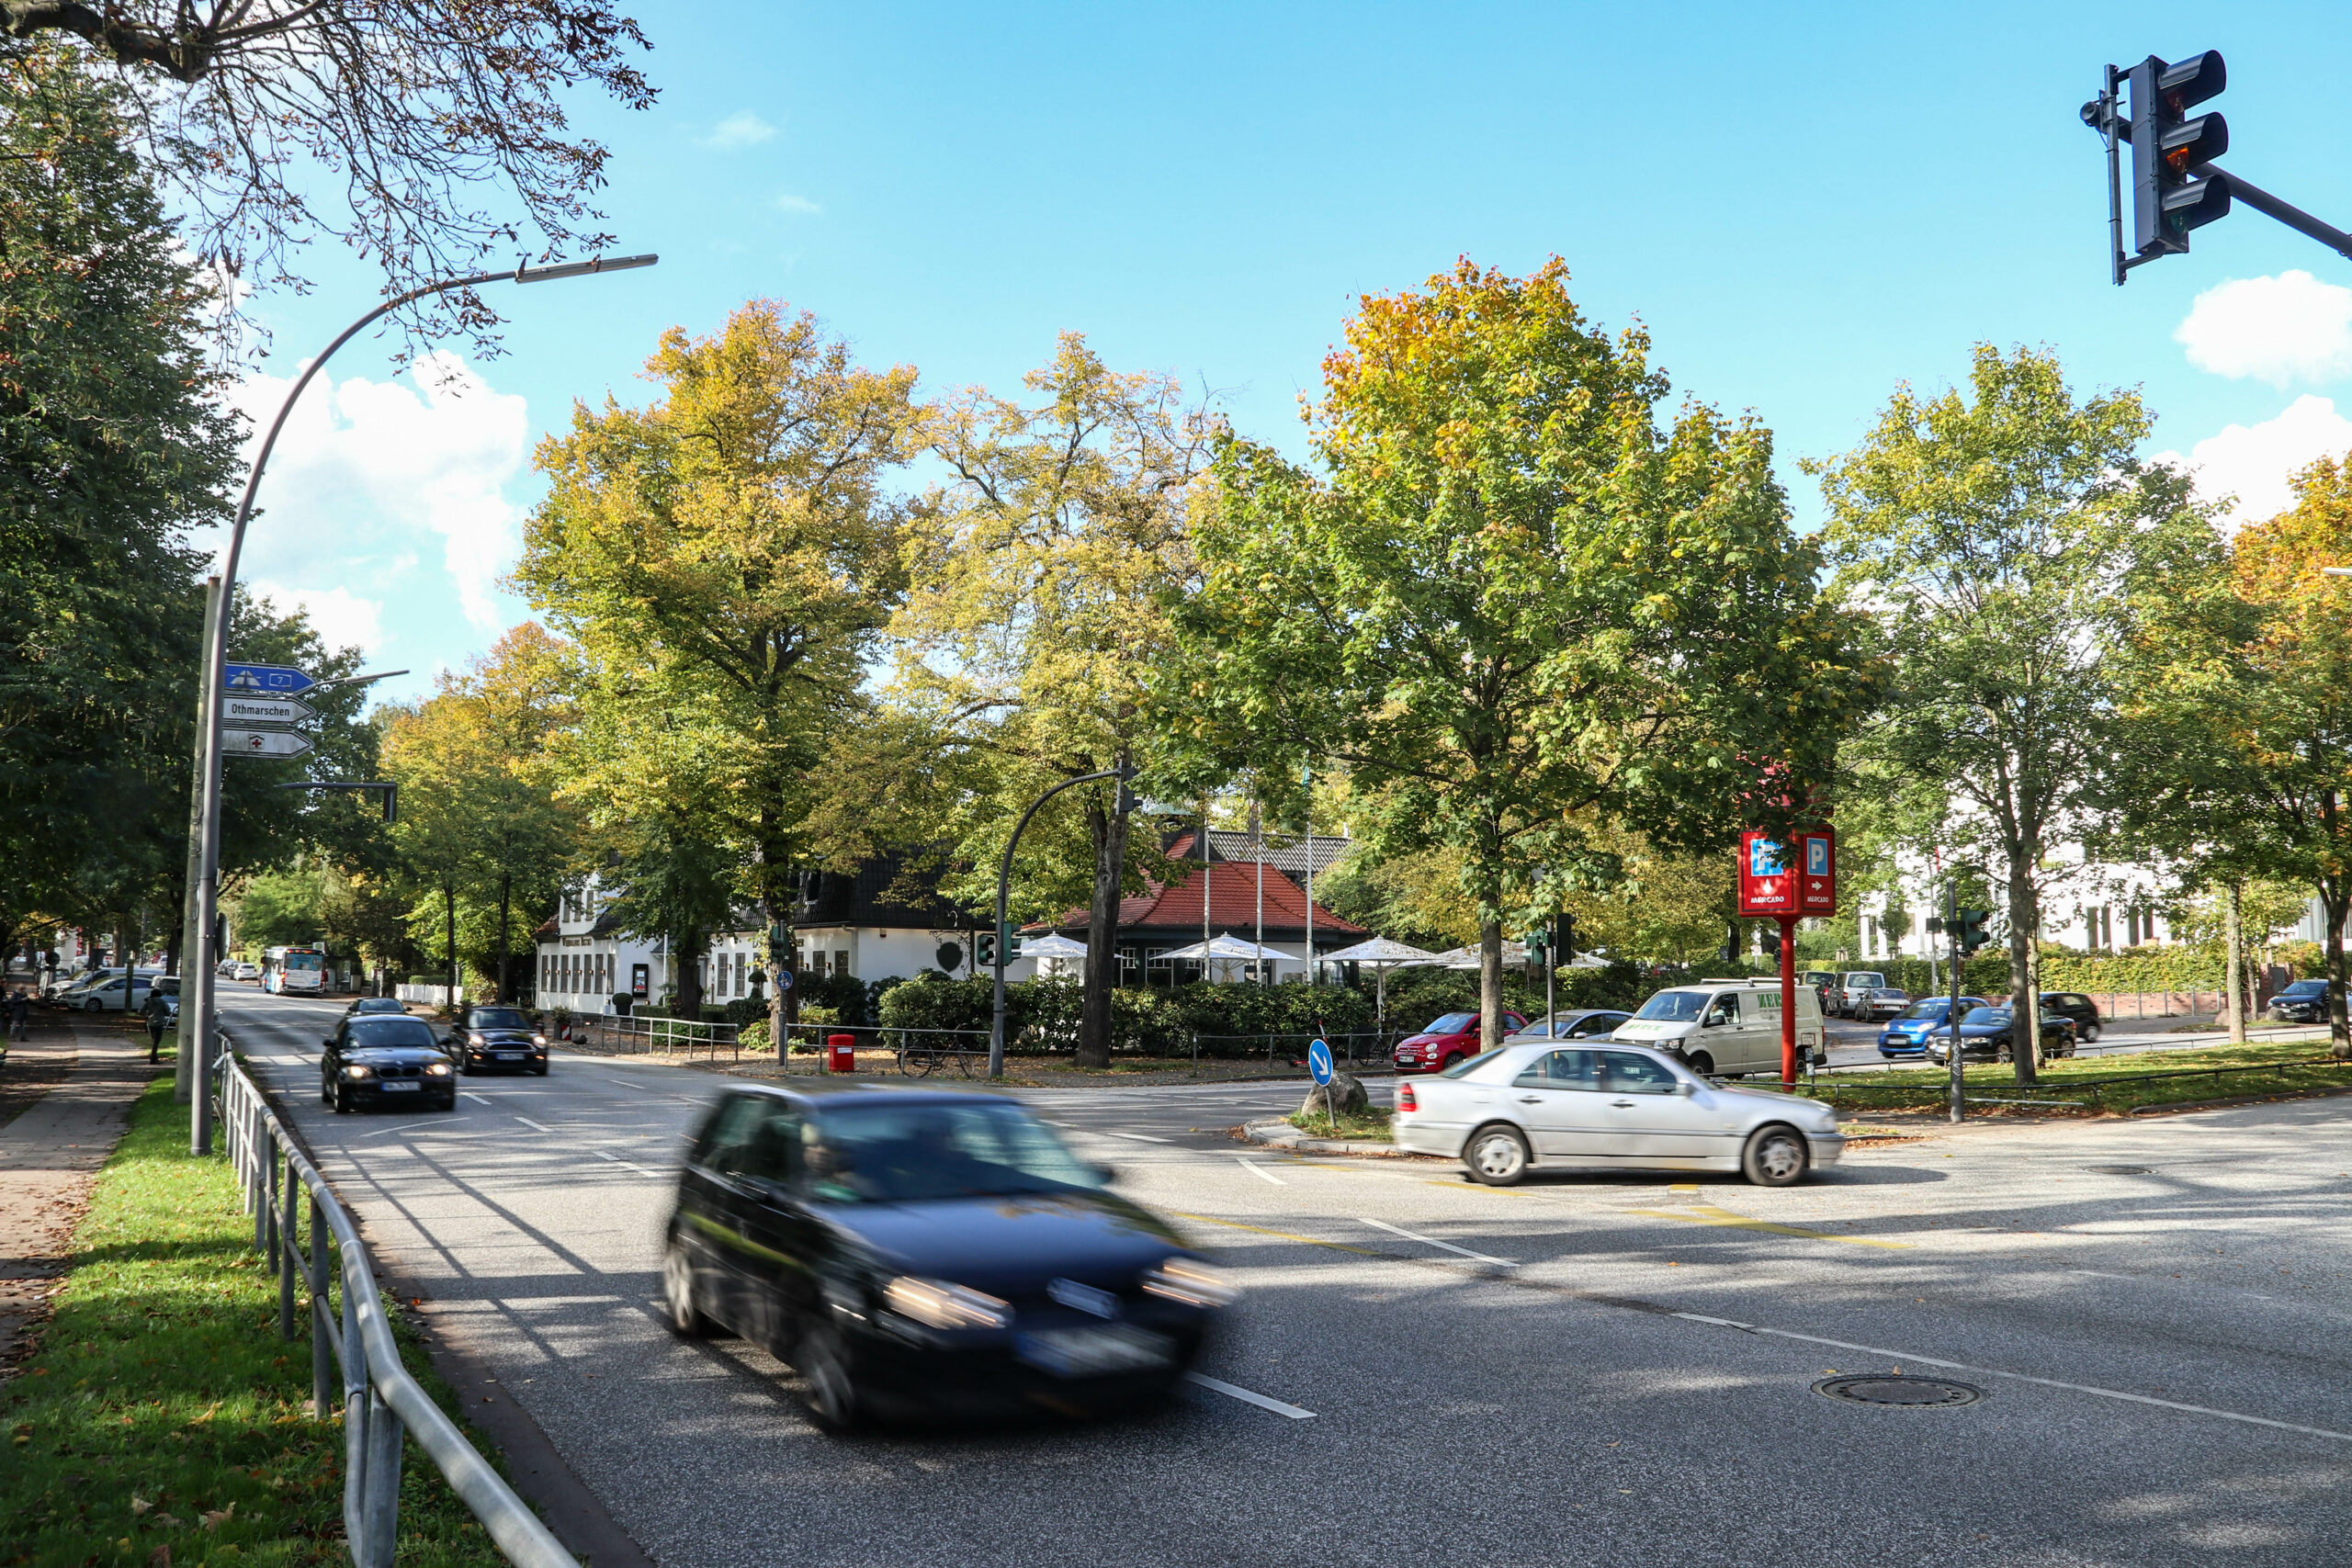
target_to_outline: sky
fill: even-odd
[[[619,253],[659,252],[659,267],[493,295],[509,317],[497,357],[452,343],[411,373],[395,370],[390,338],[356,339],[306,393],[265,479],[244,575],[379,669],[409,669],[379,694],[416,697],[530,613],[503,584],[540,485],[531,453],[579,400],[645,401],[641,366],[666,328],[708,333],[753,297],[813,310],[869,365],[913,364],[930,394],[978,383],[1009,394],[1068,330],[1083,333],[1114,368],[1169,370],[1216,399],[1242,432],[1304,455],[1297,409],[1360,296],[1409,288],[1463,256],[1522,274],[1560,254],[1587,315],[1611,329],[1640,321],[1676,390],[1769,424],[1799,526],[1818,525],[1819,491],[1796,464],[1851,447],[1899,383],[1937,389],[1965,375],[1973,344],[2050,347],[2079,392],[2137,387],[2158,417],[2148,455],[2173,454],[2245,517],[2277,511],[2294,467],[2352,448],[2352,263],[2245,208],[2195,233],[2192,251],[2109,282],[2102,147],[2076,116],[2107,63],[2222,51],[2233,172],[2352,228],[2352,166],[2332,84],[2352,64],[2352,21],[2322,6],[1432,5],[956,6],[706,1],[637,6],[661,104],[644,114],[575,97],[574,123],[613,149],[604,208]],[[315,291],[253,300],[274,347],[235,396],[249,412],[271,409],[304,358],[374,300],[378,280],[356,259],[320,248],[305,258]]]

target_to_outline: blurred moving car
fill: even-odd
[[[1532,1021],[1506,1037],[1504,1044],[1540,1040],[1589,1039],[1606,1037],[1632,1016],[1624,1011],[1609,1010],[1563,1010],[1551,1014],[1548,1018]]]
[[[1751,1073],[1779,1074],[1783,1064],[1779,981],[1747,977],[1713,980],[1657,992],[1611,1035],[1615,1041],[1668,1051],[1680,1057],[1699,1076],[1734,1077]],[[1797,1061],[1823,1065],[1826,1059],[1826,1034],[1811,989],[1800,987],[1795,993]]]
[[[2075,1039],[2082,1043],[2097,1042],[2101,1032],[2101,1021],[2098,1008],[2088,996],[2081,993],[2043,992],[2039,998],[2044,1013],[2055,1013],[2066,1018],[2074,1024]]]
[[[694,1134],[663,1239],[662,1284],[667,1316],[678,1334],[695,1336],[724,1326],[768,1350],[801,1373],[810,1411],[822,1427],[842,1431],[875,1416],[1099,1411],[1165,1397],[1187,1368],[1236,1291],[1160,1217],[1105,1190],[1111,1172],[1082,1161],[1023,1106],[993,1095],[824,1084],[731,1088]]]
[[[453,1065],[424,1019],[366,1015],[342,1018],[334,1033],[324,1038],[321,1066],[321,1100],[340,1115],[368,1106],[395,1103],[454,1111],[457,1102]]]
[[[2005,1062],[2012,1059],[2012,1008],[2003,1005],[1986,1005],[1971,1010],[1961,1018],[1959,1029],[1962,1059],[1977,1058]],[[2075,1043],[2073,1021],[2062,1015],[2045,1011],[2041,1014],[2041,1053],[2045,1058],[2073,1056]],[[1926,1040],[1928,1056],[1938,1063],[1948,1063],[1951,1031],[1949,1025],[1939,1025],[1928,1033]]]
[[[1834,1003],[1834,1010],[1838,1016],[1850,1018],[1859,1016],[1858,1010],[1870,994],[1887,986],[1883,974],[1877,972],[1847,972],[1840,978]]]
[[[1480,1014],[1474,1010],[1452,1012],[1441,1016],[1420,1032],[1397,1043],[1392,1059],[1398,1074],[1434,1073],[1476,1055],[1479,1050]],[[1499,1016],[1505,1036],[1527,1027],[1527,1020],[1518,1013],[1505,1010]]]
[[[1900,1014],[1911,1005],[1912,998],[1903,990],[1891,987],[1881,987],[1872,990],[1863,999],[1857,1012],[1859,1018],[1871,1021],[1891,1019]]]
[[[525,1010],[512,1006],[468,1003],[460,1008],[443,1043],[464,1073],[470,1075],[483,1069],[505,1069],[545,1076],[548,1071],[548,1039]]]
[[[1877,1045],[1881,1056],[1888,1058],[1925,1055],[1928,1032],[1942,1022],[1953,1006],[1951,997],[1929,997],[1914,1003],[1888,1022],[1878,1037]],[[1960,998],[1960,1010],[1963,1019],[1971,1010],[1989,1005],[1984,997],[1964,996]]]
[[[1475,1181],[1496,1186],[1515,1185],[1532,1168],[1652,1168],[1737,1170],[1759,1185],[1786,1186],[1802,1179],[1812,1167],[1838,1161],[1845,1145],[1833,1110],[1820,1101],[1768,1090],[1708,1082],[1662,1051],[1632,1047],[1562,1048],[1537,1043],[1500,1047],[1431,1079],[1398,1084],[1392,1128],[1397,1148],[1462,1159]]]
[[[354,999],[345,1009],[345,1016],[367,1014],[393,1015],[406,1015],[406,1004],[396,998],[362,997]]]
[[[2268,1017],[2277,1021],[2312,1023],[2327,1021],[2327,980],[2315,978],[2294,981],[2275,996],[2266,1009]]]
[[[1839,977],[1836,973],[1826,971],[1806,971],[1800,974],[1799,980],[1815,990],[1821,1010],[1826,1017],[1832,1012],[1834,995],[1839,986]]]

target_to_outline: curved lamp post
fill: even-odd
[[[536,283],[653,265],[659,256],[645,254],[555,265],[478,273],[438,280],[386,299],[352,322],[296,378],[258,447],[237,507],[222,561],[216,612],[208,623],[200,694],[204,716],[198,729],[197,837],[199,848],[189,931],[184,936],[183,987],[195,994],[183,997],[184,1018],[193,1013],[194,1067],[191,1151],[210,1152],[210,1068],[218,1026],[214,1014],[214,945],[220,832],[221,733],[220,701],[236,576],[243,538],[264,469],[290,412],[314,376],[345,343],[386,314],[417,299],[464,288],[494,282]],[[184,1052],[191,1040],[183,1033]]]
[[[1002,1077],[1005,1042],[1007,938],[1010,869],[1020,837],[1041,807],[1064,790],[1086,783],[1117,779],[1123,785],[1136,775],[1136,769],[1124,762],[1119,767],[1067,779],[1046,790],[1026,809],[1012,833],[1001,858],[995,907],[995,939],[992,944],[993,1003],[989,1076],[992,1081]]]

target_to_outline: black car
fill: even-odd
[[[870,1417],[1034,1413],[1087,1414],[1166,1396],[1235,1292],[1165,1221],[1104,1189],[1111,1173],[1082,1161],[1023,1106],[998,1096],[842,1085],[735,1088],[709,1113],[689,1147],[663,1248],[663,1302],[674,1330],[692,1337],[723,1325],[798,1370],[813,1416],[828,1430],[843,1430]]]
[[[461,1071],[469,1075],[483,1068],[526,1071],[544,1076],[548,1072],[548,1041],[525,1010],[504,1005],[468,1004],[460,1009],[444,1043]]]
[[[2279,1021],[2311,1023],[2326,1021],[2328,1017],[2327,980],[2319,978],[2296,980],[2273,998],[2267,1009],[2269,1017]]]
[[[345,1016],[371,1015],[406,1015],[406,1004],[396,998],[379,997],[361,997],[351,1001],[346,1008]]]
[[[2012,1058],[2014,1010],[2003,1004],[1974,1007],[1961,1019],[1959,1030],[1962,1057],[2007,1062]],[[2076,1048],[2074,1021],[2045,1010],[2040,1013],[2041,1054],[2045,1059],[2073,1056]],[[1937,1063],[1948,1062],[1951,1030],[1949,1025],[1938,1025],[1926,1035],[1927,1055]]]
[[[452,1064],[424,1019],[363,1015],[341,1020],[334,1033],[325,1038],[321,1067],[321,1100],[340,1114],[370,1105],[395,1104],[453,1111],[457,1101]]]
[[[2101,1021],[2098,1008],[2088,996],[2078,993],[2048,992],[2041,995],[2041,1008],[2046,1013],[2056,1013],[2068,1019],[2073,1022],[2077,1039],[2086,1043],[2096,1042],[2101,1032]]]

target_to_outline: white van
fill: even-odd
[[[1750,977],[1708,980],[1657,993],[1612,1033],[1613,1040],[1675,1052],[1702,1077],[1738,1077],[1752,1073],[1780,1074],[1781,1066],[1781,992],[1779,980]],[[1826,1064],[1825,1034],[1816,992],[1801,982],[1795,990],[1798,1063]]]

